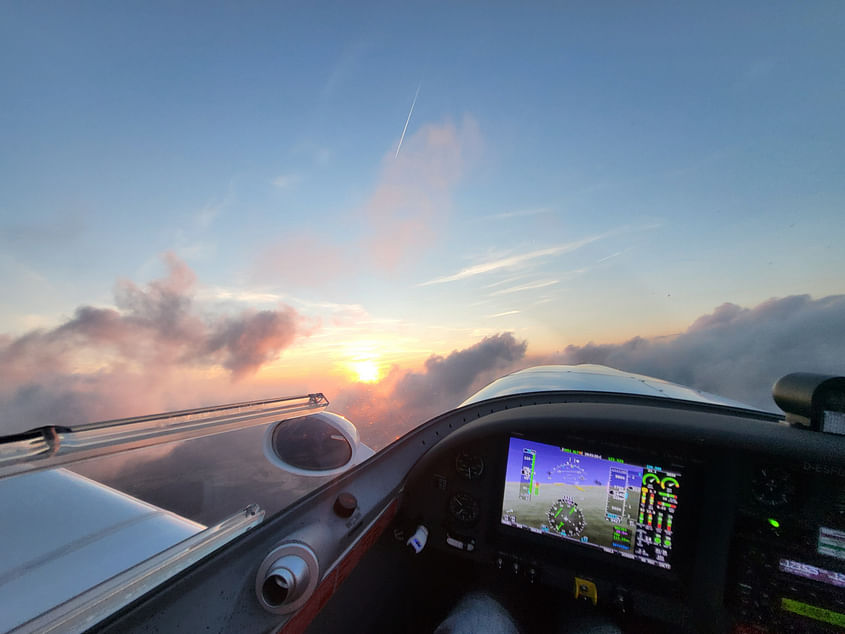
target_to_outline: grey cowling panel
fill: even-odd
[[[418,429],[364,463],[317,490],[210,558],[188,571],[164,588],[146,597],[98,630],[106,632],[149,631],[272,631],[284,624],[288,618],[267,612],[258,603],[255,593],[255,576],[264,557],[279,545],[293,538],[304,541],[317,555],[322,579],[346,550],[351,547],[366,528],[399,493],[408,469],[445,434],[440,428],[449,429],[448,416],[443,416]],[[352,493],[358,499],[359,509],[351,519],[341,519],[332,510],[337,495],[344,491]]]
[[[370,496],[354,483],[337,483],[323,489],[318,497],[311,500],[311,507],[277,517],[176,580],[103,629],[107,631],[170,631],[181,629],[192,631],[268,631],[277,629],[288,618],[267,612],[259,605],[255,593],[255,579],[259,565],[267,554],[282,543],[300,541],[307,544],[317,555],[321,577],[355,539],[369,522],[382,509],[382,500],[390,501],[395,494],[393,490],[379,491],[372,487]],[[360,516],[358,526],[350,530],[341,519],[331,514],[332,499],[342,490],[355,490],[362,506],[367,505],[368,512]],[[384,498],[375,499],[385,492]],[[383,482],[390,480],[381,476]]]

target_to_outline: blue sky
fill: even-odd
[[[278,363],[335,355],[411,363],[498,332],[514,331],[538,354],[585,342],[674,334],[725,301],[751,307],[771,297],[805,293],[818,297],[843,292],[845,221],[845,6],[838,2],[661,4],[589,3],[558,7],[504,3],[418,5],[329,3],[26,3],[0,6],[0,86],[2,91],[0,169],[0,280],[4,295],[0,329],[11,337],[64,323],[79,305],[112,306],[118,279],[142,285],[167,274],[162,255],[173,252],[197,277],[192,299],[205,314],[294,307],[310,324]],[[395,151],[417,87],[420,91],[400,154]]]

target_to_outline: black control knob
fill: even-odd
[[[358,506],[357,498],[352,494],[348,492],[343,492],[338,495],[335,501],[333,508],[335,514],[344,519],[352,516]]]

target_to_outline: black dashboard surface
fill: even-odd
[[[514,584],[554,587],[564,596],[596,595],[596,608],[620,612],[672,628],[714,631],[750,626],[802,630],[836,628],[845,592],[845,562],[836,549],[845,545],[844,439],[799,429],[754,414],[675,403],[597,399],[602,402],[520,404],[471,421],[434,447],[410,472],[403,505],[406,522],[424,524],[429,530],[429,547],[497,574]],[[536,513],[529,529],[517,526],[505,490],[509,444],[556,446],[564,474],[547,471],[526,476],[522,494],[536,496],[538,508],[548,503],[547,520]],[[613,506],[612,482],[593,471],[604,464],[614,471],[613,463],[662,469],[664,473],[682,474],[677,490],[656,488],[658,498],[677,503],[667,532],[667,513],[653,513],[655,488],[634,479],[627,488],[629,506],[622,516],[598,517],[595,496],[604,494],[608,510]],[[671,540],[666,564],[620,554],[627,538],[638,540],[641,534],[652,540]],[[612,544],[605,537],[602,548],[578,542],[592,534],[583,525],[604,522],[603,532],[614,531]],[[571,478],[580,461],[595,465]],[[561,510],[576,517],[568,525],[559,521]],[[820,535],[827,535],[828,550],[819,549]],[[583,580],[589,591],[576,591]]]

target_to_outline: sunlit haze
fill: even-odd
[[[0,9],[0,168],[0,283],[0,433],[250,398],[321,390],[376,446],[449,406],[498,375],[532,364],[596,362],[674,380],[772,409],[767,390],[778,375],[795,370],[845,372],[845,3],[708,3],[592,3],[554,8],[523,3],[417,5],[134,3],[4,3]]]

